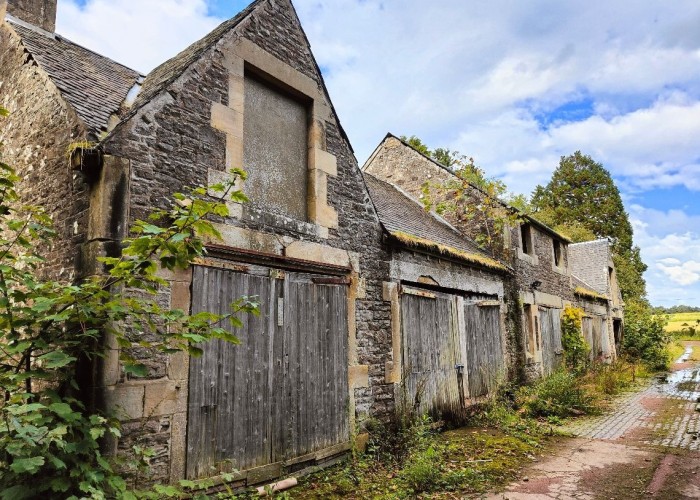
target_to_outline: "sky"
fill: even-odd
[[[700,304],[700,30],[700,3],[696,0],[489,0],[294,0],[295,5],[322,71],[331,97],[361,164],[386,134],[417,135],[431,147],[446,147],[469,155],[491,175],[503,179],[513,192],[529,194],[536,185],[547,183],[561,156],[580,150],[605,166],[619,187],[635,231],[635,240],[649,269],[646,274],[650,301],[656,305]],[[58,0],[57,33],[145,73],[172,56],[245,7],[248,2],[237,0]]]

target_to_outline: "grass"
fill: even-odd
[[[691,340],[695,339],[700,340],[700,324],[696,322],[700,321],[700,312],[696,312],[694,313],[678,313],[669,315],[669,321],[665,329],[667,333],[673,334],[685,340]],[[689,327],[695,327],[697,333],[693,336],[687,335],[682,335],[684,329],[687,331]]]
[[[529,436],[494,428],[465,427],[433,435],[428,441],[413,451],[403,463],[378,461],[371,455],[358,456],[351,461],[301,479],[300,486],[289,492],[291,498],[317,499],[336,498],[360,499],[369,498],[383,499],[424,498],[455,498],[467,494],[481,493],[515,479],[521,469],[542,452],[546,437],[538,433]]]
[[[573,416],[598,413],[607,406],[610,396],[634,384],[640,368],[620,362],[610,366],[596,366],[584,376],[576,377],[560,371],[547,379],[528,387],[515,390],[503,388],[487,401],[471,408],[464,427],[438,432],[429,421],[420,421],[411,433],[419,436],[401,460],[379,450],[381,443],[370,447],[368,453],[355,455],[350,461],[302,478],[298,487],[288,492],[291,498],[317,499],[347,498],[351,499],[456,498],[496,490],[517,478],[521,470],[545,450],[556,434],[556,425]],[[386,438],[380,434],[380,441]]]

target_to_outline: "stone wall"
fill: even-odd
[[[55,29],[57,0],[0,0],[1,3],[7,1],[7,12],[12,15],[24,21],[39,27],[52,33]]]
[[[76,274],[80,244],[84,242],[87,228],[88,188],[81,175],[71,171],[68,156],[69,147],[73,143],[85,140],[86,133],[75,113],[65,102],[48,76],[25,51],[18,37],[6,22],[0,22],[0,104],[10,111],[10,116],[1,120],[0,139],[4,144],[2,160],[14,168],[21,179],[17,188],[25,202],[42,206],[52,216],[57,234],[56,240],[50,248],[41,249],[47,260],[45,268],[48,275],[58,279],[72,280]]]
[[[243,48],[264,64],[271,64],[268,75],[278,70],[313,94],[309,160],[333,158],[333,168],[325,167],[320,189],[316,173],[309,198],[320,197],[337,216],[337,223],[331,218],[303,221],[268,212],[256,205],[231,206],[232,216],[219,223],[225,245],[286,257],[292,257],[324,263],[346,265],[352,268],[350,335],[350,384],[354,391],[350,409],[360,421],[370,414],[381,418],[393,409],[393,386],[384,382],[384,365],[391,355],[389,306],[382,300],[382,282],[388,274],[388,258],[381,244],[382,232],[354,156],[327,101],[314,62],[286,2],[262,2],[253,14],[224,37],[163,92],[124,123],[120,124],[104,142],[105,153],[125,159],[131,166],[130,219],[144,218],[153,207],[163,207],[174,191],[220,179],[235,160],[239,139],[235,136],[238,75],[231,72],[244,67],[237,60]],[[148,363],[149,373],[145,379],[126,380],[115,365],[105,383],[111,407],[128,406],[125,434],[117,445],[122,451],[135,442],[156,446],[159,451],[153,467],[155,481],[182,478],[186,419],[187,378],[186,359],[153,358],[149,352],[134,353]],[[189,274],[177,276],[166,273],[167,284],[158,298],[169,306],[189,308]],[[265,49],[268,55],[257,52],[245,40]],[[214,119],[215,111],[223,116],[230,114],[231,118]]]
[[[522,254],[520,227],[511,228],[499,241],[503,244],[502,254],[499,245],[494,246],[500,258],[512,266],[514,273],[504,282],[506,300],[509,305],[506,319],[512,379],[531,379],[540,371],[538,354],[531,360],[525,352],[523,304],[560,308],[573,299],[566,241],[560,240],[562,251],[559,266],[554,266],[553,235],[533,222],[531,226],[531,255]],[[423,198],[423,183],[442,184],[456,178],[447,168],[426,157],[395,137],[388,135],[368,160],[363,169],[381,179],[399,187],[417,198]],[[466,236],[473,239],[484,232],[483,222],[478,220],[462,220],[448,210],[443,216]],[[475,187],[469,196],[476,204],[484,195]],[[532,315],[536,314],[537,307],[532,307]],[[533,287],[534,282],[539,282],[537,288]],[[489,226],[493,235],[493,226]]]

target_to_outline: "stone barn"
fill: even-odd
[[[365,179],[386,235],[386,241],[391,255],[389,280],[384,283],[384,297],[391,305],[392,361],[386,364],[385,381],[397,384],[397,396],[402,404],[415,405],[437,416],[459,415],[469,403],[489,394],[506,377],[505,326],[506,309],[504,279],[511,271],[508,267],[483,253],[478,247],[437,215],[426,211],[420,203],[398,188],[376,178],[365,173]]]
[[[230,206],[231,216],[218,224],[224,240],[210,246],[208,257],[186,271],[162,274],[167,283],[157,299],[163,304],[195,312],[216,311],[242,295],[259,296],[261,316],[245,318],[244,327],[235,331],[242,343],[237,347],[212,342],[201,359],[134,351],[148,367],[147,377],[133,377],[122,372],[115,347],[96,382],[105,406],[123,419],[123,435],[114,446],[124,454],[136,443],[157,450],[151,462],[152,481],[207,477],[234,465],[240,485],[258,483],[285,473],[332,462],[351,449],[356,417],[386,416],[393,408],[394,384],[386,379],[386,364],[391,361],[390,302],[383,301],[383,285],[389,275],[389,256],[382,242],[383,232],[349,142],[337,116],[295,10],[289,0],[260,0],[145,76],[53,33],[56,1],[33,2],[10,0],[0,31],[0,102],[12,112],[0,137],[6,144],[5,160],[18,168],[24,198],[42,203],[53,216],[61,239],[47,265],[47,272],[67,280],[98,271],[96,256],[118,254],[128,227],[184,187],[218,183],[231,167],[244,167],[250,174],[242,188],[252,202]],[[68,161],[68,149],[75,150],[73,172]],[[90,177],[80,172],[92,168]]]
[[[591,347],[591,358],[606,361],[616,360],[623,337],[624,327],[623,301],[612,256],[611,242],[605,238],[592,241],[569,245],[572,275],[578,304],[585,312],[582,328],[586,339]]]
[[[522,223],[515,227],[508,228],[500,238],[503,248],[500,255],[514,271],[506,281],[508,312],[507,328],[509,333],[508,350],[512,359],[511,366],[519,372],[511,374],[513,379],[534,379],[550,373],[561,363],[562,355],[560,319],[563,308],[574,301],[568,252],[569,240],[535,219],[524,215]],[[423,196],[423,183],[443,184],[456,178],[450,169],[428,157],[394,135],[388,134],[363,166],[363,171],[394,185],[417,198]],[[467,237],[474,238],[485,230],[475,222],[458,220],[448,212],[444,217]],[[485,194],[473,185],[471,196],[476,204]]]

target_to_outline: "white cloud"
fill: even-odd
[[[656,266],[662,271],[675,283],[685,286],[692,285],[700,281],[700,262],[690,260],[676,265],[669,265],[659,262]]]
[[[75,0],[59,0],[57,16],[57,32],[74,41],[139,71],[146,72],[173,56],[198,39],[204,36],[223,20],[207,15],[207,4],[205,0],[88,0],[82,8]]]
[[[470,2],[452,0],[387,2],[382,0],[294,0],[319,64],[324,70],[331,97],[361,162],[368,156],[387,131],[418,136],[433,147],[446,146],[474,157],[492,175],[500,175],[514,192],[529,192],[536,184],[546,182],[561,157],[579,149],[605,164],[625,191],[624,197],[644,204],[643,191],[680,185],[700,193],[700,52],[700,3],[695,0],[668,2],[642,2],[598,0],[563,2],[553,0]],[[58,31],[72,39],[145,72],[169,58],[222,21],[207,14],[206,0],[90,0],[80,9],[75,0],[59,0]],[[676,299],[700,299],[700,283],[681,285],[695,280],[700,244],[700,218],[681,211],[655,210],[632,206],[637,241],[650,267],[648,275],[651,300],[673,304]],[[543,123],[541,117],[571,102],[587,102],[589,116],[570,119],[563,115]]]

